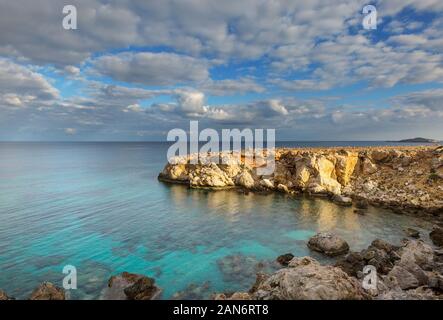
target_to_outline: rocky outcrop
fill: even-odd
[[[335,256],[347,253],[349,250],[349,246],[347,242],[333,233],[319,233],[309,239],[307,246],[312,250],[323,253],[329,256]]]
[[[101,297],[106,300],[151,300],[157,298],[161,293],[161,289],[155,285],[155,279],[142,275],[125,272],[121,273],[121,274],[111,277],[108,282],[108,288],[105,289]]]
[[[8,296],[4,291],[0,289],[0,301],[13,300],[15,299],[13,298]]]
[[[197,161],[197,154],[171,159],[159,176],[160,180],[171,182],[188,184],[191,188],[211,188],[215,189],[237,187],[255,191],[274,190],[289,194],[302,192],[314,195],[330,196],[332,200],[341,205],[349,205],[353,203],[358,207],[366,208],[368,204],[388,206],[396,209],[398,213],[409,211],[437,214],[443,213],[443,155],[442,148],[428,147],[364,147],[359,148],[297,149],[274,149],[275,163],[275,171],[269,176],[257,176],[257,169],[265,164],[260,157],[253,158],[248,152],[224,152],[206,155],[203,161]]]
[[[252,296],[253,299],[268,300],[349,300],[351,299],[356,300],[366,299],[367,295],[362,288],[360,284],[356,279],[349,276],[339,268],[328,266],[322,266],[314,259],[310,257],[304,257],[302,258],[295,258],[289,263],[288,267],[278,271],[259,284]]]
[[[62,289],[49,282],[44,282],[37,288],[33,291],[30,297],[30,300],[65,300],[65,291]]]

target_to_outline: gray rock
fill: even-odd
[[[326,232],[328,233],[319,233],[309,239],[307,246],[312,250],[323,253],[329,256],[335,256],[347,253],[349,250],[349,246],[347,242],[341,238],[336,235],[332,233]]]
[[[259,284],[256,290],[253,294],[253,299],[278,300],[359,300],[369,298],[362,288],[360,282],[356,279],[349,276],[339,268],[328,266],[322,266],[314,259],[310,257],[293,258],[287,268],[281,269]]]
[[[336,194],[332,198],[333,202],[334,202],[340,205],[347,206],[351,206],[352,204],[352,200],[351,198]]]

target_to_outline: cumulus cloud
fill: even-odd
[[[441,120],[441,89],[426,90],[390,97],[396,91],[384,92],[388,98],[379,107],[374,101],[366,106],[350,96],[357,94],[351,85],[372,89],[396,87],[407,90],[403,85],[422,84],[424,88],[441,86],[443,79],[443,18],[443,3],[438,0],[375,0],[381,21],[377,31],[361,31],[361,9],[367,2],[363,0],[305,1],[291,0],[271,1],[235,0],[182,1],[74,0],[70,2],[78,8],[78,29],[67,31],[61,27],[63,2],[55,0],[17,0],[0,2],[0,108],[0,138],[28,133],[47,138],[59,135],[93,139],[157,135],[171,127],[184,126],[189,119],[198,119],[213,127],[228,126],[279,127],[288,138],[297,131],[298,138],[344,137],[367,138],[416,130],[436,130],[435,122]],[[415,13],[433,13],[432,18],[415,20]],[[337,101],[328,100],[339,91]],[[372,100],[377,96],[372,90]]]
[[[32,97],[46,100],[56,98],[58,95],[58,90],[49,83],[44,76],[25,67],[5,59],[0,58],[0,93],[5,94],[3,98],[8,98],[9,102],[15,101],[16,105],[21,99],[22,96],[24,100],[31,100]]]
[[[141,53],[126,53],[114,55],[108,55],[100,57],[92,61],[94,71],[102,75],[111,77],[116,80],[143,84],[148,85],[171,85],[203,81],[209,78],[208,64],[204,61],[187,56],[170,53],[156,53],[145,52]]]

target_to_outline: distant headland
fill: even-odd
[[[420,137],[416,137],[416,138],[405,139],[396,141],[393,142],[408,143],[437,143],[438,141],[439,140],[424,138]]]

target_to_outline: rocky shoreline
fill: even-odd
[[[340,257],[334,265],[322,265],[312,257],[294,257],[282,264],[283,268],[272,274],[258,274],[256,282],[248,292],[220,293],[212,297],[219,300],[365,300],[443,300],[443,253],[442,249],[436,249],[420,240],[404,239],[400,246],[396,246],[379,239],[375,239],[368,248],[359,252],[350,252]],[[332,234],[318,234],[309,240],[317,243],[325,254],[334,249],[343,240]],[[364,271],[365,266],[372,266],[374,270],[373,285],[369,287],[364,285],[366,275]],[[326,237],[332,239],[328,242],[320,242]]]
[[[257,272],[255,284],[246,292],[213,293],[205,297],[217,300],[439,300],[443,299],[443,228],[435,227],[430,236],[435,246],[430,245],[419,239],[404,239],[398,246],[376,238],[367,248],[359,252],[351,251],[346,241],[332,233],[319,233],[309,239],[307,246],[312,250],[337,259],[328,265],[323,265],[311,257],[297,257],[288,252],[275,259],[281,268],[271,273]],[[107,287],[102,290],[101,299],[108,300],[152,300],[161,298],[162,289],[155,284],[155,279],[143,275],[124,272],[109,278]],[[63,289],[45,281],[31,293],[29,300],[66,300],[70,297]],[[207,283],[201,288],[192,285],[187,290],[194,292],[194,299],[202,299],[201,292],[207,291],[210,287],[204,288]],[[369,266],[373,267],[370,287],[365,286],[365,269]],[[0,288],[0,300],[15,300],[4,292]],[[178,292],[172,299],[180,299],[186,296],[184,292]]]
[[[193,155],[178,159],[173,163],[168,163],[158,178],[163,181],[185,184],[192,188],[205,188],[214,189],[237,188],[245,192],[280,192],[292,195],[304,194],[326,197],[340,205],[355,206],[355,213],[364,214],[370,204],[391,208],[396,213],[412,212],[432,219],[435,225],[429,236],[433,244],[423,242],[417,230],[410,228],[404,231],[408,237],[398,247],[379,239],[374,240],[368,248],[355,253],[346,242],[333,233],[320,233],[310,238],[306,244],[311,250],[335,259],[332,265],[322,265],[312,257],[297,257],[289,252],[275,258],[282,268],[270,274],[257,273],[256,283],[246,292],[217,293],[212,295],[213,299],[223,300],[310,299],[402,300],[415,299],[443,299],[443,147],[428,147],[337,148],[317,149],[275,149],[275,172],[269,176],[257,176],[255,169],[262,165],[267,151],[263,152],[263,159],[248,160],[247,152],[212,154],[208,156],[228,158],[224,165],[211,162],[192,164]],[[102,291],[102,298],[113,300],[147,300],[160,298],[162,290],[155,283],[154,279],[143,275],[124,272],[109,279],[107,288]],[[64,290],[46,281],[31,293],[29,300],[63,300],[67,298]],[[376,287],[364,288],[365,266],[372,266],[376,271]],[[0,290],[0,300],[13,300],[4,291]],[[178,299],[184,293],[177,293]]]
[[[168,163],[158,177],[160,181],[185,184],[192,188],[203,188],[214,189],[237,188],[257,192],[281,192],[294,195],[301,194],[326,197],[341,205],[365,205],[365,203],[392,209],[397,213],[412,212],[418,214],[426,214],[441,218],[443,211],[443,146],[410,146],[406,147],[369,147],[276,149],[272,151],[264,150],[262,154],[253,158],[251,151],[211,153],[204,156],[205,162],[200,162],[195,159],[200,155],[194,154],[184,157],[177,157]],[[275,171],[269,176],[256,175],[256,169],[263,166],[268,152],[272,152],[275,159]],[[213,158],[218,161],[206,161]]]

